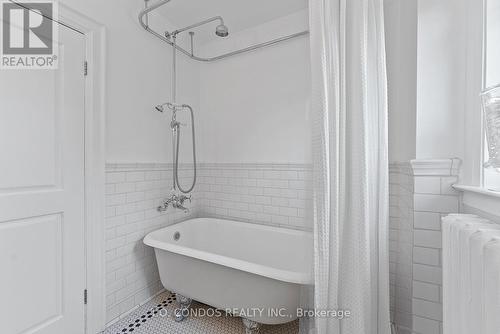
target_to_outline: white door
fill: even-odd
[[[55,70],[0,70],[0,334],[32,333],[41,334],[76,334],[84,332],[84,310],[83,291],[85,286],[84,245],[84,87],[83,65],[85,49],[84,36],[70,29],[59,25],[59,68]]]

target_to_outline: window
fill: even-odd
[[[483,86],[483,90],[500,84],[500,0],[484,0],[484,46],[483,53],[484,51]],[[500,169],[484,168],[483,173],[483,186],[491,190],[500,191]],[[489,158],[485,140],[484,155],[484,159],[485,163]]]

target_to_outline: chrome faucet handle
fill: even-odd
[[[189,196],[183,195],[181,196],[179,200],[181,204],[183,204],[185,200],[189,200],[190,204],[192,201],[192,195],[190,194]]]
[[[176,200],[174,193],[168,198],[163,200],[161,205],[157,207],[157,211],[160,212],[165,212],[170,204],[171,203],[175,201],[173,200]]]

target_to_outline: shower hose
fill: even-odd
[[[178,171],[179,159],[180,134],[180,125],[178,122],[176,125],[176,140],[174,172],[175,182],[179,190],[183,193],[188,193],[193,190],[196,183],[197,173],[196,151],[195,144],[195,133],[194,116],[193,109],[188,104],[183,104],[182,107],[186,109],[189,109],[191,117],[192,133],[192,142],[193,164],[194,173],[193,177],[193,181],[191,185],[187,190],[182,188],[179,181]]]

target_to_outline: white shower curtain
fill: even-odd
[[[314,322],[314,332],[321,334],[390,334],[389,305],[388,215],[388,161],[386,76],[383,13],[383,0],[309,0],[312,74],[313,83],[312,106],[314,121],[313,158],[315,199],[314,215],[315,253],[315,275],[314,304],[316,310],[350,310],[351,316],[343,320],[330,317],[315,317]]]

